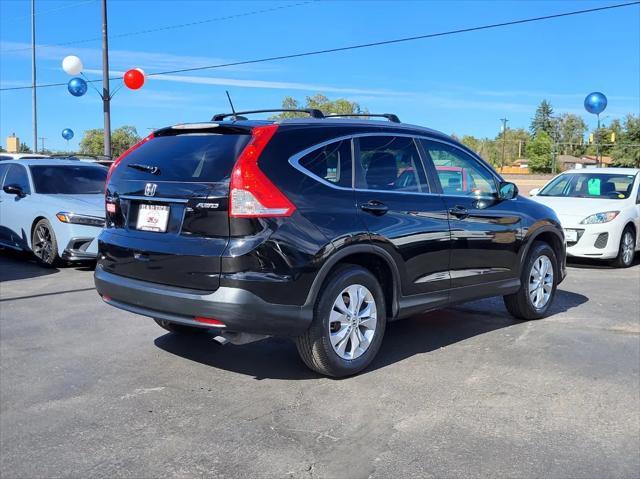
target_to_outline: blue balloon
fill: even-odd
[[[74,96],[79,97],[84,95],[87,91],[88,87],[86,82],[83,78],[75,77],[68,82],[68,91]]]
[[[607,98],[603,93],[599,92],[595,92],[588,94],[584,101],[584,106],[586,110],[590,113],[598,115],[603,112],[606,108],[607,104]]]
[[[66,128],[62,130],[62,136],[65,140],[69,140],[73,138],[74,137],[74,133],[71,129],[67,128]]]

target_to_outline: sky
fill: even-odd
[[[500,118],[507,118],[509,128],[528,128],[537,105],[546,98],[557,113],[579,113],[592,128],[597,120],[583,110],[583,99],[591,91],[602,91],[610,102],[602,116],[605,123],[629,113],[640,115],[640,4],[629,7],[540,22],[323,55],[147,78],[142,90],[119,89],[112,101],[112,130],[122,125],[134,125],[142,137],[153,129],[184,122],[208,121],[214,113],[230,111],[224,91],[229,90],[237,109],[278,108],[286,95],[301,99],[317,93],[355,101],[371,112],[397,113],[402,121],[430,127],[449,134],[494,137],[500,130]],[[235,1],[109,0],[110,69],[113,77],[131,68],[140,67],[147,73],[261,58],[439,32],[622,3],[606,1],[354,1],[334,0]],[[101,13],[99,0],[36,0],[37,83],[67,82],[70,78],[61,68],[61,60],[70,53],[81,57],[88,78],[101,79]],[[98,94],[91,89],[83,98],[72,97],[64,86],[38,89],[38,135],[49,149],[76,150],[84,130],[103,127],[102,105]],[[0,88],[31,85],[30,6],[29,0],[0,0]],[[31,90],[0,91],[0,139],[13,133],[32,146]],[[60,136],[63,128],[71,128],[76,136],[68,143]],[[186,22],[192,24],[182,28],[159,29]],[[123,82],[111,81],[112,91]]]

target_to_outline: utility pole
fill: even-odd
[[[39,138],[41,141],[41,149],[40,151],[44,152],[45,150],[45,140],[49,138],[43,137],[39,137]]]
[[[37,139],[38,141],[37,124],[37,105],[36,82],[36,51],[35,28],[35,0],[31,0],[31,25],[32,57],[32,121],[33,137],[34,153],[38,153],[38,146]]]
[[[104,155],[110,157],[111,157],[111,135],[110,112],[110,104],[109,73],[108,39],[107,12],[107,0],[102,0],[102,57],[103,63],[103,92],[102,97],[103,101],[104,123]]]
[[[506,125],[509,120],[505,118],[503,118],[502,120],[501,118],[502,124],[502,131],[503,135],[502,148],[502,162],[501,169],[503,169],[505,165],[505,155],[506,137],[507,127]]]

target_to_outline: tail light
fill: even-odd
[[[262,152],[277,130],[278,124],[257,127],[252,130],[252,138],[240,155],[231,173],[229,203],[229,217],[241,218],[278,217],[289,216],[297,209],[289,200],[269,179],[258,167],[258,160]]]
[[[154,138],[154,134],[153,132],[132,146],[121,154],[111,165],[108,171],[106,180],[106,184],[108,185],[110,178],[112,174],[115,169],[125,157],[141,146],[141,145]]]

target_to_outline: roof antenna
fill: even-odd
[[[228,90],[225,90],[228,100],[230,104],[233,115],[232,117],[235,122],[237,119],[236,113],[229,93]]]

